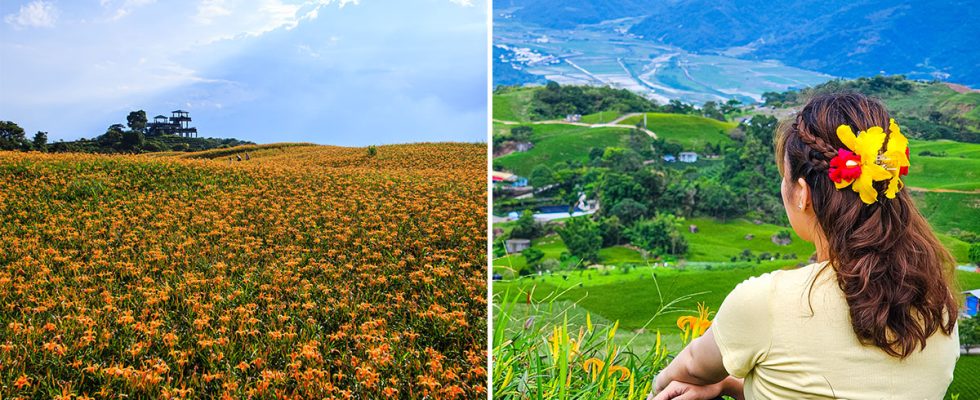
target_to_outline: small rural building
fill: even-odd
[[[965,302],[963,312],[963,316],[973,317],[978,314],[978,308],[980,308],[980,289],[973,289],[962,293],[965,295]]]
[[[534,147],[534,146],[532,142],[516,142],[515,145],[515,151],[518,152],[524,152],[528,151]]]
[[[579,114],[570,114],[566,115],[565,120],[567,122],[580,122],[583,115]]]
[[[683,152],[679,153],[679,161],[681,162],[688,163],[692,163],[697,162],[698,158],[698,154],[694,152]]]
[[[675,156],[670,154],[667,154],[663,156],[663,160],[666,162],[676,162],[676,158]]]
[[[501,187],[505,187],[518,188],[525,187],[529,184],[527,178],[518,176],[510,173],[499,171],[492,171],[492,179],[494,186]]]
[[[528,239],[510,239],[505,241],[505,249],[508,254],[513,253],[519,253],[524,250],[531,247],[531,241]]]

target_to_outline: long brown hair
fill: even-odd
[[[836,270],[838,284],[846,296],[853,330],[862,343],[875,345],[891,356],[904,358],[926,345],[927,338],[938,330],[949,336],[955,327],[958,303],[952,278],[955,265],[952,255],[941,245],[905,189],[889,200],[883,193],[888,181],[875,182],[874,186],[879,192],[878,201],[870,205],[862,202],[858,194],[849,188],[837,190],[828,175],[829,162],[844,145],[836,135],[836,128],[845,123],[855,132],[864,131],[873,126],[883,127],[888,133],[889,113],[879,101],[857,93],[826,93],[813,96],[793,120],[781,123],[776,136],[776,156],[780,172],[795,181],[802,177],[810,187],[813,211],[828,242],[830,260],[828,264]]]

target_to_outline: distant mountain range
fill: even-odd
[[[843,77],[869,76],[879,74],[902,74],[919,79],[938,79],[980,87],[980,52],[974,43],[980,38],[980,5],[974,0],[895,0],[881,1],[859,0],[832,0],[821,2],[792,0],[776,3],[766,0],[737,0],[722,2],[703,0],[583,0],[572,2],[560,0],[499,0],[494,2],[497,17],[504,11],[508,18],[553,29],[573,29],[578,26],[629,17],[644,17],[629,28],[629,33],[694,52],[707,54],[716,53],[746,59],[776,59],[787,65]]]

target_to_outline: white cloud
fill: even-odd
[[[100,0],[100,4],[102,7],[110,10],[112,14],[109,18],[110,21],[118,20],[130,14],[136,8],[154,3],[157,0],[124,0],[120,1],[108,0]]]
[[[461,6],[470,7],[474,6],[473,1],[471,0],[450,0],[451,3],[456,4]]]
[[[486,28],[461,31],[456,27],[485,23],[485,15],[464,3],[485,4],[482,0],[421,0],[388,2],[348,0],[89,0],[83,1],[21,0],[17,7],[3,7],[2,16],[13,26],[0,27],[0,58],[22,60],[0,68],[3,91],[15,95],[0,97],[0,111],[29,130],[51,130],[52,139],[90,137],[132,109],[142,108],[155,112],[192,106],[203,130],[209,122],[213,133],[232,132],[236,136],[265,131],[268,120],[252,117],[252,110],[276,109],[283,99],[303,98],[306,109],[281,108],[281,117],[292,118],[291,132],[306,132],[314,121],[350,120],[334,131],[358,131],[364,119],[331,112],[323,118],[324,110],[344,109],[353,94],[378,91],[407,96],[406,102],[421,102],[419,95],[409,94],[420,87],[429,88],[458,71],[474,71],[474,64],[456,63],[460,59],[474,59],[486,52],[468,52],[472,45],[457,46],[468,38],[485,43]],[[54,29],[26,29],[32,9],[52,11]],[[433,98],[448,98],[453,110],[466,101],[457,101],[458,83],[437,91]],[[379,113],[415,109],[397,102],[375,105]],[[321,84],[332,79],[355,82],[335,91],[335,84]],[[442,113],[438,107],[423,107],[419,110],[434,115]],[[374,104],[378,96],[363,96],[363,104]],[[416,117],[419,132],[428,115]],[[458,57],[456,49],[464,49],[467,57]]]
[[[36,0],[21,6],[18,12],[4,17],[5,22],[11,25],[16,29],[21,29],[27,27],[54,27],[56,21],[58,16],[58,9],[52,4],[46,1],[40,0]]]
[[[201,24],[208,25],[212,23],[214,19],[230,15],[231,11],[225,7],[225,0],[205,0],[200,4],[198,6],[197,13],[194,18]]]
[[[301,21],[316,19],[322,7],[334,4],[339,8],[359,4],[360,0],[306,0],[300,1],[278,0],[247,0],[230,2],[226,0],[205,0],[197,6],[197,11],[192,20],[198,24],[212,28],[206,29],[203,44],[242,37],[256,37],[280,28],[290,30],[298,26]]]

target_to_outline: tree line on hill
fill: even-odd
[[[925,85],[943,85],[937,81],[926,83],[907,79],[903,75],[880,76],[864,77],[852,80],[835,79],[807,89],[763,93],[764,105],[778,108],[800,106],[811,96],[816,93],[847,91],[855,91],[882,99],[887,103],[889,99],[914,99]],[[968,110],[978,106],[975,101],[971,104],[964,103],[959,107],[950,107],[943,109],[931,105],[922,99],[918,107],[924,110],[919,115],[893,108],[892,113],[902,126],[908,136],[927,140],[946,139],[965,142],[980,143],[980,120],[967,118],[965,113],[954,111],[961,107]]]
[[[560,223],[543,224],[535,222],[530,211],[525,211],[507,237],[533,239],[552,233],[559,235],[573,257],[590,264],[599,261],[598,252],[603,247],[630,244],[657,256],[680,256],[687,252],[688,244],[681,232],[685,218],[703,216],[726,220],[739,217],[779,224],[786,224],[779,192],[780,177],[773,159],[773,137],[777,123],[774,117],[760,115],[738,126],[732,145],[716,147],[724,156],[724,161],[700,168],[670,166],[661,159],[672,144],[652,138],[638,128],[631,131],[625,147],[593,148],[587,162],[567,161],[549,165],[536,165],[528,178],[534,187],[551,187],[541,196],[549,196],[572,209],[582,194],[599,202],[599,211],[591,216],[572,218]]]
[[[148,129],[148,122],[145,110],[131,111],[127,116],[125,125],[117,123],[110,125],[104,133],[92,139],[83,138],[73,141],[48,142],[48,132],[39,131],[28,139],[23,128],[11,121],[0,121],[0,150],[9,150],[55,152],[116,153],[136,153],[170,151],[197,151],[255,143],[231,138],[192,138],[161,134]]]
[[[736,112],[743,103],[733,99],[723,103],[711,101],[705,103],[699,108],[676,99],[662,105],[627,89],[617,89],[606,86],[562,85],[550,80],[543,88],[534,92],[529,107],[530,119],[535,120],[546,120],[561,119],[574,114],[585,115],[603,112],[633,113],[638,112],[655,112],[700,115],[722,121],[726,121],[726,116]],[[494,92],[499,94],[514,90],[518,87],[499,86]]]

